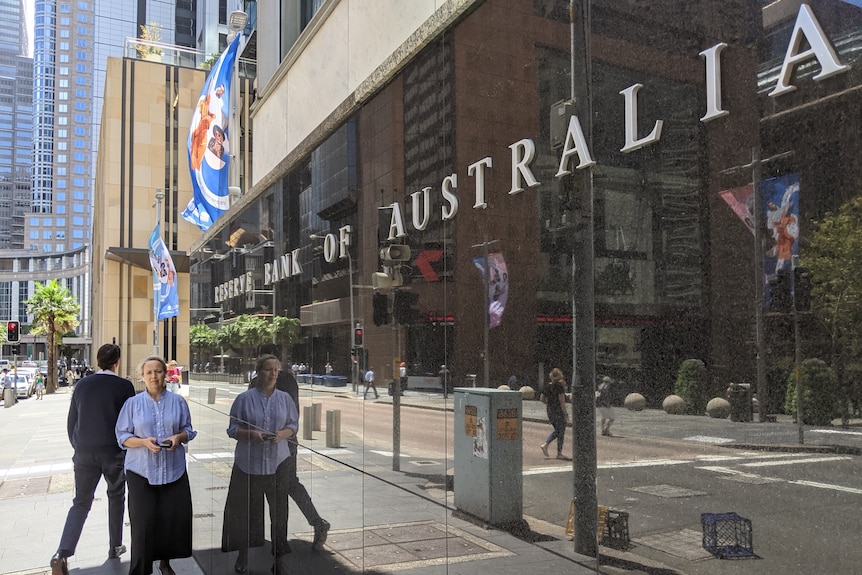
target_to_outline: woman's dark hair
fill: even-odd
[[[97,350],[97,364],[101,370],[107,370],[113,367],[119,360],[121,356],[121,350],[119,346],[115,344],[104,344]]]
[[[263,368],[265,363],[270,360],[275,360],[280,365],[280,360],[275,355],[269,354],[262,354],[257,360],[255,368],[255,371],[259,373],[261,372]]]

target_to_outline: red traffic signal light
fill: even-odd
[[[363,330],[362,326],[357,326],[354,331],[354,347],[363,347]]]
[[[18,321],[7,321],[7,341],[10,343],[15,343],[20,341],[20,331],[19,329],[20,325]]]

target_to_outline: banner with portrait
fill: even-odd
[[[229,186],[230,148],[228,122],[231,106],[231,83],[240,37],[239,33],[212,67],[199,97],[191,123],[187,143],[190,174],[194,194],[181,216],[205,232],[230,206]]]
[[[788,298],[792,296],[793,258],[798,254],[799,224],[799,208],[800,174],[791,174],[783,176],[761,180],[760,189],[763,206],[762,218],[765,223],[767,236],[764,241],[768,247],[764,255],[764,306],[768,311],[787,307]],[[781,293],[772,293],[777,289]]]
[[[473,261],[485,281],[488,291],[488,308],[489,328],[497,327],[501,322],[506,305],[508,296],[509,277],[506,264],[502,253],[494,253],[488,255],[487,263],[488,277],[484,277],[486,266],[484,257],[475,257]]]
[[[169,251],[160,235],[160,224],[157,224],[150,237],[149,244],[149,257],[153,275],[154,297],[154,316],[159,320],[167,319],[179,315],[178,291],[177,286],[177,273]]]

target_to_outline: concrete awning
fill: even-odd
[[[339,323],[350,323],[350,302],[349,298],[340,298],[314,303],[300,307],[300,325],[304,327],[309,326],[314,326],[329,325]]]
[[[106,257],[115,261],[119,261],[145,269],[151,269],[148,249],[141,248],[109,247],[106,251]],[[184,252],[171,250],[170,254],[175,266],[177,273],[187,273],[189,270],[189,256]]]

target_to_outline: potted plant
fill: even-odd
[[[138,44],[136,49],[140,57],[145,60],[156,61],[161,61],[162,51],[159,47],[147,44]],[[155,22],[151,22],[141,26],[141,30],[140,39],[149,42],[157,42],[161,39],[158,26]]]

